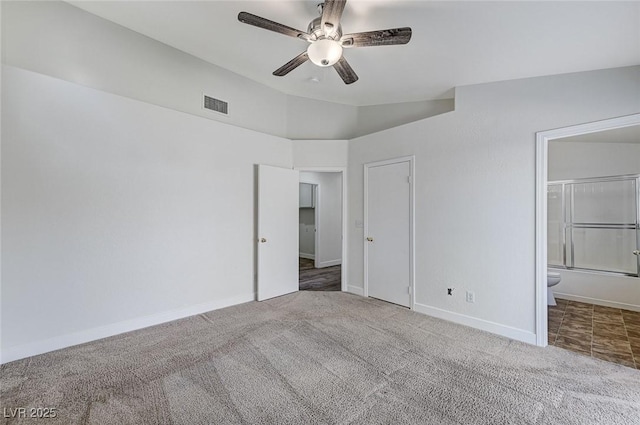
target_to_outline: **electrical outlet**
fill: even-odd
[[[475,303],[475,296],[474,292],[470,291],[466,291],[466,301],[470,303]]]

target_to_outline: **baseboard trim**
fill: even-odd
[[[347,285],[347,292],[349,292],[360,296],[364,296],[364,292],[363,288],[355,286],[349,285]]]
[[[337,260],[333,260],[320,262],[317,264],[316,263],[316,268],[322,268],[334,266],[339,265],[341,265],[342,262],[341,259],[335,259]]]
[[[255,300],[255,292],[221,300],[212,301],[183,308],[123,321],[52,338],[12,347],[3,348],[0,353],[0,365],[9,362],[65,348],[148,327],[227,307]]]
[[[315,260],[315,256],[314,254],[302,253],[303,252],[299,253],[299,257],[302,258],[313,260]]]
[[[640,306],[636,305],[618,302],[599,299],[568,294],[566,294],[554,291],[554,296],[572,301],[582,302],[592,304],[615,308],[623,309],[628,310],[640,312]]]
[[[516,340],[534,345],[536,344],[536,337],[535,333],[485,320],[449,311],[426,305],[414,303],[414,311],[438,318],[478,329]]]

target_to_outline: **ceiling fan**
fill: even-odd
[[[308,60],[321,67],[333,66],[345,84],[351,84],[359,79],[343,55],[343,48],[395,45],[406,44],[411,40],[412,28],[406,27],[349,34],[343,34],[340,20],[347,0],[326,0],[317,6],[320,16],[311,21],[306,32],[295,29],[273,21],[245,12],[240,12],[237,19],[241,22],[300,39],[309,43],[308,49],[272,73],[276,76],[284,76]]]

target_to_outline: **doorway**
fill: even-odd
[[[315,291],[338,291],[343,290],[345,240],[343,236],[345,215],[345,186],[343,169],[300,169],[299,196],[299,289]]]
[[[366,164],[364,171],[365,196],[364,205],[365,237],[364,246],[365,262],[364,279],[364,295],[376,298],[413,309],[414,297],[414,192],[413,184],[414,166],[414,156]]]
[[[550,141],[575,136],[585,135],[604,131],[640,125],[640,113],[628,116],[568,127],[559,129],[540,132],[536,134],[536,265],[536,344],[543,347],[548,345],[549,339],[549,333],[548,322],[549,316],[547,304],[548,294],[547,282],[548,250],[548,179],[549,165],[548,150]],[[591,308],[591,312],[595,312],[595,307],[582,307],[587,309]]]

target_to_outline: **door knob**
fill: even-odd
[[[633,254],[637,256],[640,255],[640,250],[635,250],[634,249]]]
[[[368,237],[365,239],[369,242],[373,242],[374,239],[372,237]]]
[[[267,242],[266,238],[261,238],[260,241],[262,243],[266,243]]]

